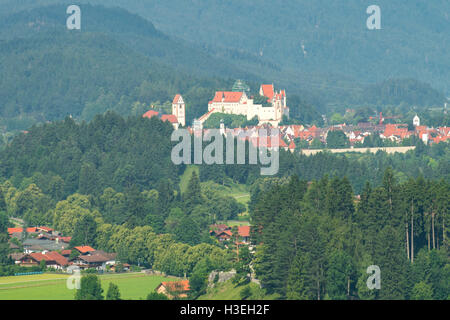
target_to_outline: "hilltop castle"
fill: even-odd
[[[214,98],[208,103],[208,112],[198,119],[202,123],[208,119],[211,114],[216,113],[222,113],[246,116],[247,120],[250,120],[257,116],[259,123],[269,123],[277,127],[283,116],[289,117],[289,109],[286,103],[286,95],[285,90],[275,91],[273,85],[266,85],[264,84],[260,86],[259,94],[268,98],[267,102],[270,106],[264,106],[260,104],[254,104],[254,99],[249,98],[245,92],[225,91],[220,91],[216,92]]]
[[[255,104],[253,99],[248,97],[244,90],[240,92],[234,91],[217,91],[213,99],[208,104],[208,112],[194,121],[195,127],[202,127],[203,123],[214,113],[221,113],[237,115],[244,115],[249,121],[256,116],[260,124],[268,123],[276,127],[282,120],[283,116],[289,117],[289,107],[287,107],[285,90],[275,91],[273,85],[266,85],[264,84],[260,86],[259,94],[267,98],[267,105]],[[170,121],[176,130],[180,126],[186,126],[186,106],[182,96],[178,93],[174,98],[172,104],[172,114],[168,115],[167,114],[161,115],[158,112],[151,110],[145,113],[143,117],[150,118],[154,116],[160,116],[162,121]]]

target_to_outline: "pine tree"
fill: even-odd
[[[103,300],[103,294],[102,296],[103,291],[100,280],[96,275],[91,274],[81,277],[80,289],[76,290],[75,296],[75,300]]]
[[[121,296],[120,293],[119,288],[116,284],[110,283],[108,289],[107,294],[105,300],[121,300]]]
[[[194,170],[188,184],[188,186],[184,194],[183,195],[183,200],[186,212],[190,214],[196,205],[199,205],[203,203],[203,198],[200,183],[200,181],[197,174],[195,170]]]

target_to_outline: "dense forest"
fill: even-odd
[[[174,95],[181,92],[187,105],[187,125],[207,111],[207,104],[218,90],[231,90],[236,82],[249,87],[248,95],[263,103],[258,93],[260,83],[274,83],[276,89],[286,88],[291,119],[283,118],[282,124],[324,125],[378,121],[379,111],[390,121],[407,123],[417,113],[428,126],[449,125],[450,117],[442,111],[448,92],[448,18],[448,0],[396,2],[381,0],[383,29],[372,33],[365,28],[367,2],[362,0],[347,2],[333,0],[305,1],[242,0],[218,1],[189,1],[172,0],[153,2],[110,0],[105,8],[102,0],[82,0],[82,31],[69,31],[65,28],[67,0],[5,0],[0,3],[0,208],[0,275],[12,275],[20,269],[9,257],[11,243],[22,249],[20,241],[9,238],[7,228],[23,222],[23,227],[47,225],[71,237],[69,247],[86,245],[117,254],[119,261],[156,270],[178,277],[189,276],[192,299],[206,293],[209,272],[236,270],[233,284],[249,284],[251,272],[261,283],[258,293],[247,293],[244,298],[311,299],[450,299],[449,223],[450,199],[450,143],[426,145],[414,136],[401,142],[416,148],[406,153],[329,153],[326,148],[348,147],[349,141],[341,131],[330,132],[325,143],[315,138],[311,145],[297,139],[295,153],[280,149],[278,174],[270,177],[261,176],[260,165],[174,165],[171,159],[173,126],[157,117],[143,119],[142,114],[150,109],[169,113]],[[250,246],[241,246],[236,224],[229,231],[237,238],[223,242],[211,235],[212,224],[248,222],[251,232]],[[213,114],[205,123],[205,128],[252,126],[258,119],[247,120],[244,116]],[[368,290],[366,283],[369,265],[381,267],[381,290]],[[356,147],[376,147],[390,144],[372,136]],[[299,153],[303,147],[326,150],[310,157]],[[244,190],[249,201],[239,202],[233,191]]]
[[[355,202],[351,185],[347,179],[325,177],[310,184],[295,177],[283,182],[273,183],[266,191],[254,194],[251,214],[253,241],[259,245],[255,254],[255,269],[268,293],[277,293],[281,298],[294,299],[380,299],[384,300],[413,299],[449,299],[450,275],[448,254],[450,229],[448,219],[450,192],[448,181],[429,181],[421,177],[398,184],[391,170],[386,170],[381,185],[366,184],[360,198]],[[370,265],[377,265],[381,272],[381,289],[370,291],[366,285],[367,275],[366,270]]]
[[[48,225],[72,237],[71,246],[87,244],[102,250],[116,252],[122,261],[154,268],[178,276],[189,275],[193,281],[195,297],[205,292],[207,275],[210,271],[236,269],[240,278],[244,280],[252,265],[266,293],[282,298],[299,299],[431,298],[444,299],[449,286],[441,279],[448,279],[447,251],[449,195],[449,146],[443,143],[428,147],[418,145],[415,151],[405,154],[387,155],[383,153],[345,156],[325,153],[307,157],[281,151],[279,176],[266,178],[260,176],[258,167],[245,165],[217,166],[200,166],[200,175],[193,171],[183,192],[178,183],[185,166],[174,166],[170,159],[172,126],[156,118],[130,117],[126,119],[112,112],[97,116],[90,122],[78,123],[69,117],[64,120],[32,127],[29,131],[18,136],[0,153],[0,227],[4,230],[9,225],[7,217],[22,218],[26,226]],[[252,192],[249,207],[254,243],[258,246],[254,255],[242,248],[237,259],[232,245],[228,249],[209,234],[210,224],[237,218],[247,207],[222,192],[225,185],[246,183]],[[386,278],[383,290],[374,296],[364,288],[364,269],[371,264],[380,265]],[[7,235],[0,230],[0,259],[7,264]],[[400,276],[398,287],[393,279]]]

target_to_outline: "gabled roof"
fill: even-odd
[[[75,248],[75,249],[82,253],[87,253],[91,252],[96,251],[96,250],[89,246],[78,246],[76,247]]]
[[[23,228],[8,228],[8,233],[10,234],[17,233],[21,233],[23,232]],[[38,232],[37,228],[34,227],[30,227],[26,229],[27,234],[28,233],[36,233]]]
[[[223,91],[219,91],[215,93],[215,96],[211,102],[210,100],[210,103],[217,102],[222,102],[222,98],[224,103],[236,103],[240,101],[243,95],[243,92],[235,92]]]
[[[146,118],[151,118],[155,116],[158,116],[159,114],[159,113],[153,110],[151,110],[147,111],[146,113],[144,113],[143,117]]]
[[[190,291],[189,280],[182,280],[180,281],[175,281],[161,282],[161,283],[158,287],[162,285],[162,286],[166,287],[169,291],[175,291],[179,288],[183,291]]]
[[[262,84],[261,87],[263,94],[263,96],[267,97],[270,100],[272,100],[274,95],[274,88],[273,84],[269,85],[270,84]]]
[[[172,123],[178,123],[178,120],[176,116],[175,115],[171,115],[165,114],[163,116],[162,114],[161,120],[164,121],[168,121]]]
[[[53,252],[48,252],[44,254],[42,253],[32,253],[28,255],[38,262],[40,262],[44,260],[48,263],[53,263],[53,262],[61,266],[65,266],[68,265],[68,260],[63,256],[54,250]]]
[[[174,98],[172,103],[175,104],[181,103],[180,102],[180,97],[182,100],[182,96],[180,94],[176,94]]]
[[[250,226],[239,226],[238,228],[238,232],[239,236],[244,237],[249,237],[250,235]]]

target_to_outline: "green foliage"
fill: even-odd
[[[91,275],[86,275],[81,278],[80,289],[77,289],[75,295],[75,300],[103,300],[103,290],[101,286],[100,279],[96,275],[90,274]]]
[[[332,149],[334,149],[345,148],[349,146],[349,141],[344,132],[340,130],[334,130],[328,132],[326,141],[327,147],[327,148]]]
[[[386,300],[409,299],[446,299],[449,286],[448,277],[448,256],[443,235],[436,239],[436,235],[445,234],[445,219],[441,214],[448,206],[449,184],[444,181],[425,180],[421,177],[401,183],[397,182],[393,170],[389,168],[385,171],[379,187],[373,187],[367,182],[357,202],[347,179],[334,178],[330,180],[326,176],[319,181],[313,181],[306,189],[295,177],[288,181],[279,181],[266,190],[253,190],[250,212],[252,224],[252,240],[257,246],[253,264],[257,277],[269,294],[274,293],[286,299],[379,299]],[[378,265],[381,271],[381,289],[369,290],[366,283],[369,276],[366,271],[369,265]],[[433,217],[427,212],[435,212]],[[440,249],[430,249],[434,246]]]
[[[70,244],[71,247],[80,246],[87,246],[96,247],[97,228],[97,224],[94,219],[91,215],[87,214],[82,216],[81,219],[76,222],[74,230]]]
[[[156,292],[152,292],[147,295],[146,300],[168,300],[168,297],[165,295],[161,293],[161,294]]]
[[[190,293],[191,297],[197,297],[205,292],[207,286],[208,276],[210,272],[214,269],[211,263],[208,258],[199,261],[195,266],[192,274],[189,279],[190,289]]]
[[[111,282],[109,285],[106,296],[105,300],[121,300],[121,296],[120,294],[119,287]]]
[[[251,288],[248,286],[244,287],[240,292],[240,298],[243,300],[245,300],[251,296],[252,294]]]

